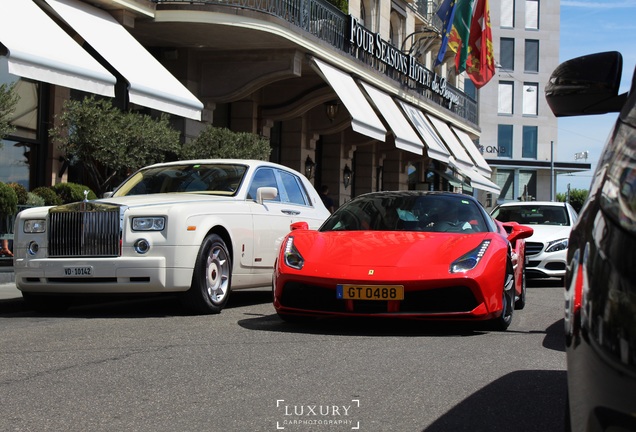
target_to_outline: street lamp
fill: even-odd
[[[313,176],[316,165],[309,155],[308,155],[305,161],[304,167],[305,171],[305,176],[310,180]]]
[[[348,187],[351,181],[352,176],[353,172],[352,171],[349,167],[347,163],[343,170],[343,182],[345,189]]]

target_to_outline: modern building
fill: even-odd
[[[498,195],[499,187],[491,180],[492,170],[473,142],[481,138],[476,100],[464,91],[464,76],[455,74],[452,62],[433,67],[440,44],[441,21],[435,14],[441,1],[413,0],[349,0],[342,11],[325,0],[10,0],[0,6],[4,18],[0,33],[0,82],[16,82],[21,103],[13,121],[18,130],[5,140],[0,159],[0,181],[20,182],[29,189],[71,180],[74,172],[63,169],[61,154],[48,138],[48,130],[56,123],[65,101],[95,94],[112,99],[116,106],[152,114],[167,112],[186,143],[209,124],[268,137],[272,146],[271,160],[308,174],[316,186],[327,184],[337,205],[359,194],[376,190],[409,189],[451,190],[478,195],[485,204],[486,194]],[[493,79],[484,89],[498,91]],[[485,141],[492,141],[490,129]]]
[[[544,89],[552,72],[559,64],[560,2],[532,0],[503,0],[492,3],[491,13],[493,40],[497,71],[490,83],[479,91],[479,113],[481,132],[479,144],[484,156],[494,173],[491,178],[501,189],[496,202],[516,200],[555,200],[556,175],[589,170],[592,166],[588,163],[555,161],[558,142],[558,122],[545,101]]]

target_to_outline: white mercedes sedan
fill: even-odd
[[[523,202],[506,202],[496,207],[491,213],[493,217],[502,222],[508,222],[512,221],[532,227],[534,231],[532,236],[526,240],[526,274],[528,278],[564,278],[566,269],[566,259],[570,232],[579,215],[569,203],[545,201],[525,201]]]
[[[296,222],[304,222],[316,230],[329,215],[314,187],[303,175],[289,168],[269,162],[245,160],[192,160],[157,164],[146,167],[134,173],[107,198],[49,207],[37,207],[22,211],[16,218],[14,244],[14,266],[16,285],[29,305],[37,310],[66,309],[73,295],[95,293],[157,293],[176,292],[187,306],[197,313],[219,313],[226,304],[232,290],[267,286],[271,285],[274,262],[282,239]]]

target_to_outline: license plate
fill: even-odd
[[[337,285],[336,295],[338,299],[369,300],[404,300],[404,287],[401,285],[360,285],[344,284],[342,285]]]
[[[64,275],[67,277],[89,277],[93,275],[93,266],[82,266],[80,267],[64,267]]]

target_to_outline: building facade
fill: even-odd
[[[316,187],[327,185],[337,206],[366,191],[407,189],[450,190],[474,194],[482,200],[499,192],[492,170],[474,143],[481,135],[476,100],[464,91],[464,78],[455,74],[452,60],[434,68],[433,63],[439,49],[441,20],[435,15],[440,1],[374,0],[350,0],[344,12],[324,0],[207,0],[194,2],[177,0],[12,0],[0,7],[7,18],[20,27],[20,38],[15,35],[18,27],[0,29],[0,82],[14,82],[21,101],[12,121],[17,128],[15,134],[6,138],[1,152],[0,181],[22,183],[28,190],[69,180],[69,171],[64,169],[63,157],[48,138],[48,130],[55,124],[65,101],[95,94],[111,99],[120,108],[155,114],[167,111],[186,144],[208,124],[261,135],[271,140],[271,160],[307,173]]]
[[[559,2],[532,0],[502,0],[492,4],[491,15],[497,72],[492,81],[479,92],[479,104],[481,135],[479,143],[485,157],[494,172],[492,179],[501,189],[496,202],[519,200],[555,200],[556,178],[558,174],[589,170],[590,163],[563,162],[554,160],[558,143],[558,122],[546,103],[544,89],[552,72],[559,65],[560,6]]]

